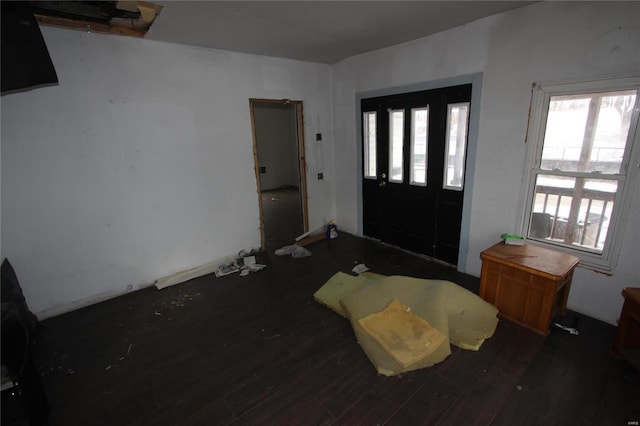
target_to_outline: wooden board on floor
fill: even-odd
[[[327,236],[323,233],[315,235],[313,235],[305,238],[295,243],[296,244],[303,247],[318,241],[324,240]]]

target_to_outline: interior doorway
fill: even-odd
[[[261,243],[263,249],[270,250],[293,244],[295,238],[308,230],[308,222],[303,127],[302,101],[280,100],[250,99],[250,103],[254,149],[254,160],[260,208]]]

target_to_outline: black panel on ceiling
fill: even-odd
[[[1,93],[5,94],[58,83],[57,75],[38,24],[28,3],[24,2],[1,1]]]

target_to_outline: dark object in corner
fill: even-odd
[[[43,424],[49,410],[47,399],[41,381],[41,377],[33,357],[37,318],[29,310],[15,272],[8,259],[4,259],[1,268],[0,298],[1,302],[1,349],[2,379],[2,425],[15,421],[21,416],[28,416],[30,425]]]
[[[625,358],[632,365],[640,371],[640,287],[625,287],[622,291],[624,302],[618,323],[613,348],[614,355]]]
[[[58,83],[57,75],[38,24],[28,2],[0,1],[1,11],[1,90],[2,94],[17,92]]]

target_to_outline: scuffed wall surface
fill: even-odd
[[[328,66],[120,37],[49,28],[42,30],[61,82],[59,86],[2,97],[2,253],[14,264],[30,307],[42,317],[51,315],[150,284],[154,280],[260,244],[258,197],[254,170],[249,98],[295,99],[304,101],[306,139],[311,141],[315,133],[330,127],[330,70]],[[310,224],[315,227],[333,214],[331,179],[309,184]],[[307,160],[310,167],[316,167],[317,158],[310,149]],[[333,173],[325,164],[325,174],[331,177]],[[330,150],[330,140],[322,149]]]
[[[358,176],[358,151],[356,94],[481,72],[483,76],[479,129],[472,198],[469,243],[465,272],[479,276],[481,265],[479,253],[497,241],[501,233],[513,231],[516,227],[523,167],[526,151],[525,140],[531,85],[535,81],[562,80],[640,71],[640,3],[628,2],[543,2],[487,18],[419,40],[351,58],[337,64],[333,67],[335,150],[341,154],[336,156],[336,202],[337,220],[345,230],[357,231],[360,219]],[[580,268],[576,273],[568,307],[614,324],[622,306],[621,288],[637,284],[640,276],[636,254],[640,251],[638,235],[639,212],[637,194],[630,211],[622,249],[615,274],[612,278]]]

